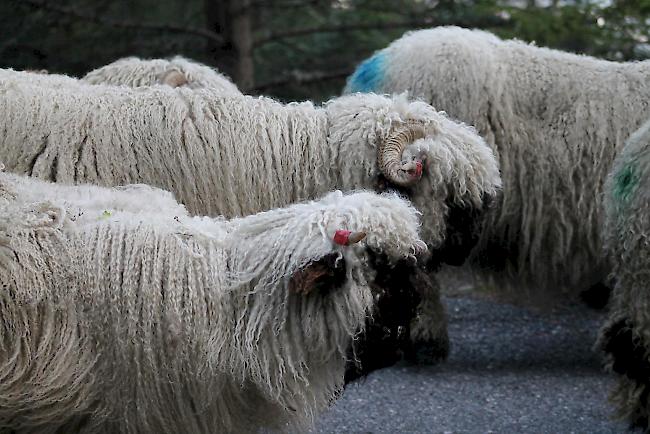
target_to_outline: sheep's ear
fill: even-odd
[[[305,267],[295,273],[291,278],[289,285],[290,291],[305,295],[314,292],[326,292],[342,286],[345,281],[346,275],[346,270],[345,261],[341,259],[338,253],[332,253],[316,261],[312,262]]]
[[[176,70],[172,70],[167,72],[163,78],[162,81],[163,84],[173,87],[179,87],[184,85],[188,83],[186,76],[181,72]]]

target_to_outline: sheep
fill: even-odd
[[[222,94],[209,88],[201,89],[170,88],[166,86],[135,89],[77,84],[73,88],[52,88],[25,83],[15,71],[1,70],[0,79],[0,157],[10,171],[62,183],[89,183],[108,186],[139,182],[169,190],[194,214],[232,217],[243,216],[322,195],[331,190],[400,188],[423,214],[423,237],[432,251],[429,269],[444,261],[462,261],[476,240],[481,212],[500,187],[498,166],[491,150],[472,128],[456,123],[423,102],[410,102],[403,96],[358,95],[335,98],[319,108],[308,102],[283,105],[268,98]],[[432,313],[437,327],[407,327],[405,334],[439,349],[435,359],[445,358],[448,350],[445,314],[434,284],[422,282],[420,289],[426,292],[416,323]]]
[[[427,249],[419,234],[418,212],[395,194],[333,192],[320,199],[237,219],[191,217],[170,193],[143,184],[116,188],[59,185],[14,174],[0,173],[0,402],[0,432],[169,433],[256,432],[262,429],[306,429],[341,391],[348,347],[373,309],[373,281],[390,270],[372,269],[370,254],[378,251],[391,264],[411,258]]]
[[[632,135],[613,163],[604,188],[604,201],[605,228],[603,232],[603,243],[613,265],[612,277],[615,282],[608,320],[601,332],[598,345],[606,353],[606,367],[618,375],[618,384],[611,397],[617,407],[619,416],[628,420],[631,424],[647,430],[650,416],[650,320],[650,300],[648,296],[650,264],[650,120]]]
[[[599,239],[602,218],[599,199],[604,181],[613,160],[627,138],[650,114],[650,61],[619,63],[529,45],[519,41],[504,41],[487,32],[453,27],[442,27],[408,33],[362,63],[348,79],[344,93],[363,92],[391,93],[408,91],[412,97],[420,98],[455,118],[475,126],[498,156],[503,182],[503,193],[488,215],[471,260],[474,270],[505,289],[531,288],[526,295],[539,303],[558,301],[559,292],[571,296],[601,281],[609,269]]]
[[[157,84],[165,84],[172,87],[185,86],[195,89],[209,87],[226,94],[240,94],[238,89],[228,77],[207,66],[176,55],[171,60],[161,59],[142,59],[135,57],[124,58],[94,70],[85,75],[81,80],[91,84],[123,85],[132,87],[149,86]]]

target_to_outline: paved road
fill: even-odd
[[[614,380],[601,371],[598,355],[591,348],[603,315],[577,305],[540,314],[523,308],[487,300],[458,296],[445,299],[450,315],[450,334],[453,346],[450,358],[444,365],[432,367],[420,367],[401,365],[375,372],[364,381],[349,387],[332,409],[319,420],[316,428],[318,433],[404,433],[409,432],[462,433],[626,433],[626,425],[611,420],[611,410],[607,402],[607,393]]]

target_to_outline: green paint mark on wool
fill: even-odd
[[[636,165],[632,163],[627,165],[615,175],[615,181],[613,194],[615,198],[626,203],[631,196],[639,182],[639,176]]]

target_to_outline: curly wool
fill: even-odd
[[[307,102],[283,105],[268,98],[221,94],[213,90],[159,87],[131,89],[125,87],[93,86],[77,83],[74,88],[51,88],[24,82],[24,73],[0,69],[0,157],[9,171],[65,183],[88,183],[109,186],[131,183],[143,183],[170,190],[193,214],[241,216],[320,196],[334,189],[374,188],[378,174],[377,145],[396,127],[409,120],[420,120],[426,124],[427,138],[416,144],[427,153],[425,176],[411,191],[410,198],[423,214],[423,236],[431,246],[439,245],[444,239],[445,217],[449,203],[464,203],[479,207],[485,195],[494,197],[500,185],[498,169],[493,153],[471,127],[453,122],[423,102],[408,102],[404,96],[389,98],[376,95],[358,95],[335,98],[320,109]]]
[[[111,189],[93,186],[62,186],[8,174],[0,174],[0,317],[0,431],[45,433],[50,432],[249,432],[261,429],[305,429],[341,390],[348,347],[372,309],[373,297],[368,285],[375,272],[367,266],[366,248],[381,251],[396,261],[422,251],[424,244],[418,236],[418,212],[396,196],[362,192],[346,195],[335,191],[322,199],[233,220],[192,217],[166,192],[143,185]],[[290,290],[290,278],[310,263],[334,252],[345,264],[345,280],[337,287],[300,293]],[[340,247],[331,242],[333,232],[341,228],[369,233],[360,246]]]
[[[489,214],[473,259],[482,272],[504,285],[519,290],[523,287],[531,287],[542,293],[560,288],[570,293],[584,289],[606,276],[607,266],[599,239],[602,220],[600,201],[603,183],[612,162],[625,140],[650,114],[650,62],[618,63],[533,46],[517,41],[503,41],[488,32],[450,27],[410,32],[361,64],[347,82],[346,92],[367,91],[386,93],[408,92],[415,97],[420,97],[455,118],[476,126],[498,156],[503,180],[503,195]]]
[[[606,351],[606,362],[608,369],[618,374],[618,386],[611,396],[620,416],[647,429],[650,416],[650,403],[647,398],[650,391],[650,297],[647,292],[650,285],[650,122],[648,122],[631,137],[614,162],[604,188],[605,229],[603,233],[603,241],[612,263],[615,283],[607,324],[601,332],[599,346]]]
[[[80,84],[80,80],[74,77],[63,74],[55,74],[45,71],[41,72],[32,70],[18,71],[10,69],[0,69],[0,76],[2,79],[19,80],[26,85],[37,86],[51,88],[65,87],[72,88]]]
[[[152,86],[158,84],[165,84],[170,73],[177,72],[182,80],[176,84],[195,89],[208,87],[225,94],[241,94],[237,88],[228,77],[208,66],[179,56],[175,56],[169,60],[165,59],[142,59],[135,57],[123,58],[92,71],[85,75],[81,80],[91,84],[121,85],[133,87]]]
[[[375,189],[378,183],[377,146],[396,128],[413,119],[425,123],[427,138],[413,144],[405,153],[405,158],[423,151],[427,157],[424,177],[408,191],[410,198],[423,215],[422,236],[431,248],[439,247],[446,238],[456,240],[455,236],[447,236],[450,205],[459,204],[482,209],[484,198],[495,195],[501,183],[495,157],[490,149],[471,127],[454,122],[425,103],[408,101],[404,95],[391,98],[374,95],[359,95],[336,98],[319,108],[308,102],[283,105],[270,99],[238,95],[223,95],[209,88],[195,90],[162,86],[134,89],[76,84],[74,88],[52,88],[23,82],[23,74],[0,69],[0,111],[0,157],[11,171],[65,183],[85,182],[108,186],[130,183],[144,183],[170,190],[193,214],[234,217],[246,215],[320,196],[334,189]],[[420,312],[437,312],[427,323],[440,323],[441,341],[447,341],[444,309],[436,299],[432,304],[437,310],[428,307]]]

